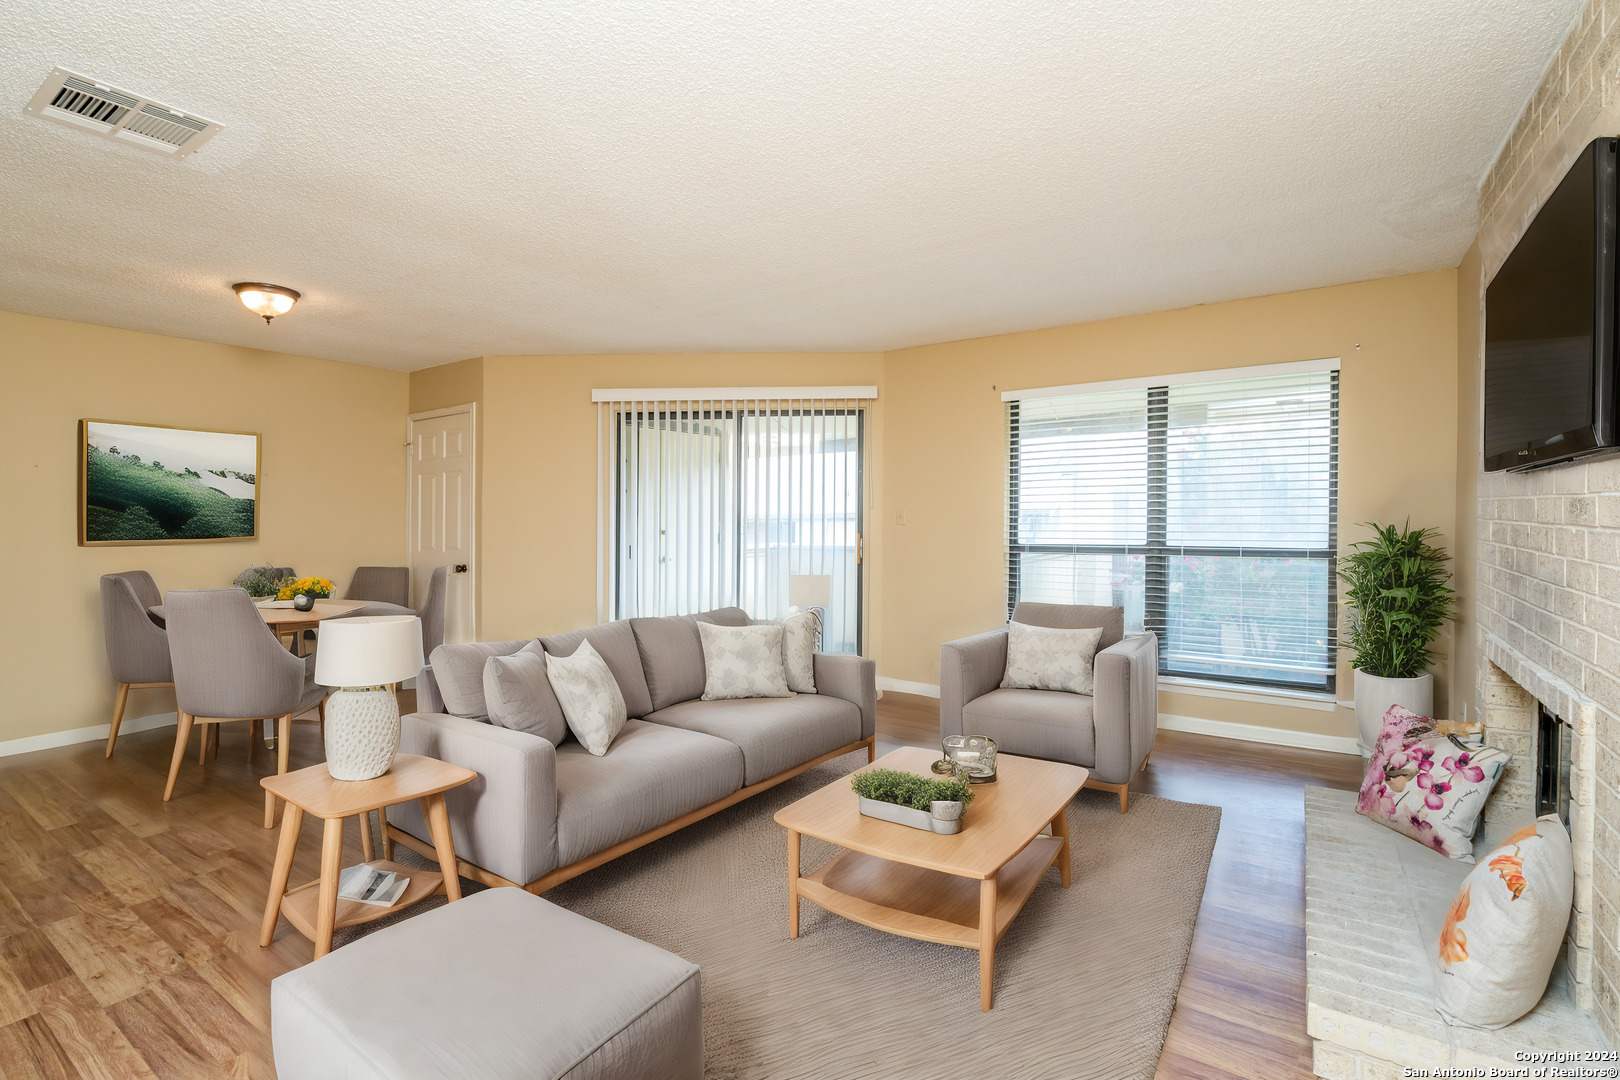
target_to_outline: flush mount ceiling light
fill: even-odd
[[[263,317],[268,325],[273,318],[289,311],[300,297],[300,293],[289,288],[265,283],[244,282],[233,285],[234,290],[244,305],[250,310]]]

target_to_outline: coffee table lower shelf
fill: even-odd
[[[875,929],[920,940],[978,950],[981,954],[982,1007],[988,1012],[994,946],[1064,849],[1061,837],[1039,835],[1000,869],[992,880],[981,881],[847,850],[813,873],[797,879],[797,894],[836,914]],[[986,907],[993,907],[994,931],[986,935],[982,913]]]

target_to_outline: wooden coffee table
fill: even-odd
[[[1050,866],[1058,866],[1062,888],[1070,886],[1070,858],[1066,808],[1089,776],[1086,768],[1002,754],[997,757],[998,782],[974,786],[975,799],[967,808],[959,834],[939,835],[861,815],[847,776],[778,811],[774,819],[788,831],[789,937],[798,938],[800,897],[868,927],[916,939],[976,949],[980,954],[981,1010],[991,1010],[994,947]],[[939,752],[920,748],[901,748],[863,768],[891,768],[927,776]],[[813,874],[800,876],[800,834],[807,834],[847,849]],[[1040,835],[1050,824],[1052,836]]]

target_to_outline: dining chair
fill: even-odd
[[[164,604],[179,712],[175,746],[163,800],[171,799],[192,726],[201,725],[201,760],[217,752],[218,724],[240,720],[251,721],[250,755],[259,737],[262,721],[273,720],[277,723],[277,773],[288,770],[292,718],[319,705],[324,719],[325,689],[313,683],[314,657],[297,658],[283,647],[243,589],[168,591]],[[264,828],[274,827],[275,797],[266,791]]]
[[[128,571],[100,577],[100,592],[105,643],[110,669],[118,684],[106,750],[107,758],[113,753],[130,692],[134,689],[173,686],[173,677],[167,633],[162,624],[149,614],[148,608],[161,603],[162,597],[150,574],[145,571]]]
[[[432,571],[428,592],[418,614],[422,625],[424,656],[431,656],[433,649],[444,643],[445,601],[448,568],[441,566]]]
[[[344,595],[344,599],[368,601],[367,606],[336,617],[370,617],[386,615],[415,615],[417,611],[409,606],[410,571],[408,567],[361,566],[357,568]]]

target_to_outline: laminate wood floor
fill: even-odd
[[[246,724],[223,724],[219,757],[199,767],[194,747],[182,769],[172,803],[160,801],[173,743],[173,728],[123,735],[111,761],[94,742],[0,760],[0,1078],[273,1078],[269,1037],[269,981],[312,958],[311,943],[284,924],[268,950],[256,944],[277,834],[261,828],[262,797],[256,778],[274,767],[262,751],[250,766]],[[1359,779],[1358,759],[1162,731],[1152,762],[1132,789],[1224,807],[1225,813],[1188,967],[1159,1070],[1159,1077],[1308,1077],[1310,1049],[1304,1026],[1302,787],[1307,782],[1352,788]],[[937,743],[937,702],[890,692],[879,704],[879,749]],[[306,821],[292,880],[297,884],[318,876],[319,824]],[[295,769],[322,759],[317,727],[295,723],[291,761]],[[347,858],[358,860],[358,827],[349,822]]]

